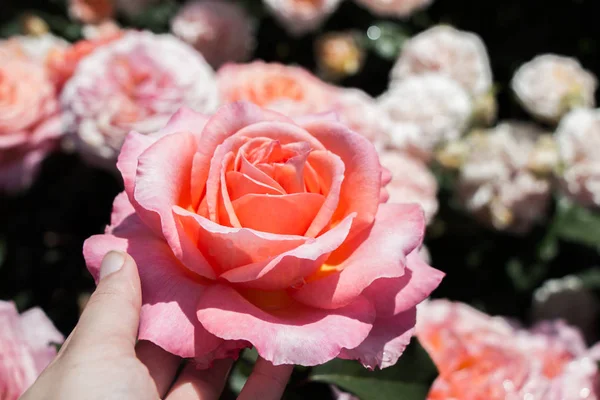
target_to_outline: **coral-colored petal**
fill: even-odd
[[[389,317],[381,317],[378,315],[368,336],[358,347],[351,349],[345,349],[340,353],[340,358],[347,359],[358,359],[367,369],[384,368],[394,365],[402,354],[409,343],[414,333],[416,321],[416,306],[399,314]]]
[[[271,187],[249,177],[249,176],[237,171],[230,171],[226,173],[227,188],[231,199],[233,201],[247,194],[263,194],[278,195],[283,193]]]
[[[206,218],[178,207],[174,207],[174,212],[178,217],[180,224],[185,230],[187,235],[194,240],[216,270],[225,271],[245,265],[266,260],[286,252],[299,246],[308,240],[302,236],[278,235],[264,232],[260,232],[245,228],[230,228],[215,223]]]
[[[326,149],[338,155],[345,164],[345,177],[341,189],[339,203],[333,219],[340,220],[350,213],[357,212],[357,216],[350,237],[371,225],[376,215],[379,203],[379,196],[381,185],[381,169],[378,156],[375,147],[365,138],[359,134],[352,131],[342,124],[334,122],[313,120],[305,123],[301,126],[313,135],[324,145]]]
[[[240,222],[241,226],[265,232],[290,235],[304,235],[325,200],[323,195],[314,193],[296,193],[276,196],[256,194],[249,194],[239,198],[233,202],[235,213]]]
[[[348,304],[375,281],[381,278],[396,278],[405,274],[406,256],[419,246],[422,241],[424,230],[424,219],[422,210],[416,205],[382,204],[379,209],[374,225],[369,231],[365,231],[349,242],[344,244],[342,253],[347,253],[346,258],[341,260],[330,259],[326,262],[335,270],[328,275],[316,278],[294,293],[293,297],[305,304],[321,308],[333,309]]]
[[[185,269],[173,255],[168,245],[153,235],[138,219],[137,215],[132,215],[115,229],[116,235],[109,234],[92,236],[84,243],[84,254],[89,270],[97,281],[101,260],[107,252],[114,250],[124,251],[131,255],[137,263],[142,287],[143,301],[140,317],[139,339],[151,341],[169,352],[186,358],[201,357],[217,348],[222,341],[206,331],[197,320],[195,313],[198,300],[205,289],[203,285],[188,278],[185,273]]]
[[[192,241],[177,228],[172,211],[174,205],[190,206],[190,175],[192,160],[196,147],[196,138],[190,133],[176,133],[160,139],[152,145],[139,157],[134,190],[135,207],[138,215],[147,224],[155,230],[158,228],[169,244],[175,254],[188,269],[202,276],[213,279],[215,275],[208,263]]]
[[[334,228],[317,238],[309,241],[292,250],[282,253],[273,259],[229,270],[220,276],[230,282],[241,284],[245,287],[267,290],[277,290],[304,284],[304,278],[316,271],[323,263],[330,253],[339,247],[345,240],[352,225],[353,213]]]
[[[284,311],[269,313],[257,307],[232,288],[222,285],[211,285],[203,294],[198,306],[197,316],[202,325],[211,333],[225,340],[246,340],[253,344],[261,356],[276,365],[291,364],[310,366],[321,364],[335,358],[343,348],[355,348],[368,336],[374,316],[371,304],[363,298],[358,298],[352,304],[334,311],[319,310],[297,304],[288,305]]]

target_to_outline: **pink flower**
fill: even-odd
[[[0,41],[0,60],[13,60],[17,58],[32,61],[42,65],[46,65],[50,54],[54,51],[65,49],[68,45],[66,41],[49,33],[38,36],[14,36],[6,40]]]
[[[31,61],[15,59],[0,62],[0,191],[17,191],[27,188],[32,182],[43,159],[57,144],[57,140],[63,133],[62,125],[58,112],[58,104],[53,86],[49,79],[43,66]]]
[[[436,213],[438,208],[437,193],[437,181],[433,175],[422,161],[410,156],[397,151],[383,151],[380,155],[380,161],[382,166],[390,172],[391,179],[385,188],[389,198],[386,202],[393,203],[414,203],[418,204],[423,208],[427,222],[431,222]]]
[[[184,105],[199,111],[211,111],[216,108],[218,101],[217,89],[212,70],[200,55],[184,43],[169,35],[157,35],[147,32],[129,32],[120,38],[98,48],[80,62],[74,74],[64,87],[61,97],[61,101],[72,129],[78,150],[87,161],[110,169],[114,168],[118,153],[127,133],[133,129],[143,134],[154,132],[164,125],[171,115]]]
[[[552,54],[544,54],[536,57],[532,60],[522,65],[516,72],[511,83],[512,89],[523,106],[530,113],[543,121],[555,123],[559,121],[563,115],[572,109],[581,107],[588,108],[594,107],[595,103],[594,94],[597,87],[597,79],[593,74],[583,68],[576,59]]]
[[[430,160],[435,149],[446,142],[457,139],[463,134],[467,127],[472,110],[472,103],[466,91],[454,81],[440,74],[429,74],[412,76],[395,84],[379,98],[379,105],[391,121],[391,127],[389,131],[389,142],[391,146],[409,153],[425,161]]]
[[[337,9],[342,0],[264,0],[265,6],[289,33],[296,36],[299,36],[315,30],[323,23],[325,19]]]
[[[420,75],[434,72],[439,73],[456,81],[474,98],[486,95],[492,88],[492,75],[490,63],[486,48],[480,37],[473,33],[458,30],[450,26],[439,25],[429,29],[411,38],[403,47],[402,51],[391,72],[391,85],[395,84],[414,75]]]
[[[33,308],[20,315],[12,302],[0,301],[0,393],[2,400],[17,400],[22,393],[31,385],[42,371],[52,360],[56,354],[56,350],[53,344],[63,344],[64,338],[40,308]]]
[[[409,17],[411,14],[428,6],[434,1],[432,0],[355,0],[359,3],[363,5],[376,15],[383,16]]]
[[[366,137],[380,148],[387,140],[387,132],[390,128],[390,122],[386,113],[381,110],[375,100],[361,90],[339,88],[325,83],[303,68],[259,61],[245,64],[228,64],[219,69],[217,76],[221,98],[224,103],[244,100],[279,112],[292,117],[315,113],[336,112],[342,123]]]
[[[597,385],[600,376],[595,360],[595,350],[587,350],[581,335],[575,330],[560,322],[542,322],[530,330],[524,330],[499,317],[491,317],[464,304],[439,299],[422,304],[419,308],[417,335],[421,343],[429,353],[441,374],[434,383],[428,396],[429,400],[465,399],[508,400],[572,400],[583,399],[594,400],[600,398]]]
[[[178,37],[198,50],[211,65],[216,68],[227,62],[241,62],[249,58],[255,46],[255,35],[253,23],[243,8],[236,4],[228,1],[204,0],[197,0],[185,4],[171,22],[171,30]]]
[[[563,171],[559,171],[559,177],[563,191],[571,198],[585,206],[600,207],[600,146],[600,110],[579,109],[572,111],[566,115],[560,123],[555,133]]]
[[[418,205],[379,204],[382,185],[380,164],[375,148],[365,139],[327,115],[306,116],[294,122],[283,115],[243,102],[226,105],[210,118],[184,108],[174,115],[165,128],[148,136],[132,132],[125,141],[118,164],[127,189],[115,199],[111,224],[104,235],[92,236],[83,247],[90,272],[97,278],[101,259],[108,250],[118,249],[129,252],[138,264],[144,294],[139,334],[141,340],[149,340],[177,356],[195,358],[200,362],[236,355],[240,348],[254,346],[260,355],[275,364],[317,365],[337,357],[359,360],[368,368],[392,366],[409,342],[415,322],[415,308],[439,283],[443,274],[424,263],[418,255],[424,228],[423,213]]]
[[[500,230],[506,230],[518,233],[524,233],[530,230],[535,223],[544,219],[551,196],[551,186],[548,171],[545,176],[537,165],[538,144],[543,144],[548,137],[542,129],[532,124],[517,122],[505,122],[485,132],[475,132],[463,140],[468,149],[462,161],[457,188],[459,197],[467,209],[473,213],[479,220]]]
[[[72,18],[87,24],[98,23],[111,18],[113,16],[114,10],[113,0],[69,0],[69,13]]]

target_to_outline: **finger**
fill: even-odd
[[[193,363],[189,363],[184,369],[181,375],[177,380],[165,400],[218,400],[226,382],[229,371],[233,362],[231,359],[216,360],[211,368],[204,370],[198,370]]]
[[[248,380],[239,395],[238,400],[271,400],[280,399],[284,391],[294,367],[293,365],[286,365],[274,366],[271,362],[259,357]]]
[[[137,335],[141,302],[141,293],[140,282],[136,265],[134,261],[130,256],[123,252],[111,251],[103,259],[100,270],[100,279],[97,287],[85,308],[70,340],[67,350],[71,348],[88,349],[92,347],[113,350],[121,354],[133,353]]]
[[[180,358],[168,352],[151,342],[143,340],[136,345],[136,354],[138,359],[148,368],[149,372],[155,383],[159,396],[163,398],[173,383],[177,370],[181,362]]]

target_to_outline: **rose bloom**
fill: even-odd
[[[105,35],[100,35],[99,37],[87,40],[81,40],[65,48],[52,49],[48,54],[46,65],[49,71],[50,78],[60,92],[66,81],[71,78],[75,71],[81,60],[98,48],[107,44],[121,37],[125,33],[119,30],[115,30]],[[89,33],[89,27],[86,32]]]
[[[472,111],[472,105],[469,97],[465,90],[454,81],[440,74],[424,74],[410,77],[396,84],[380,97],[379,104],[382,110],[386,112],[392,124],[389,135],[389,141],[393,147],[407,152],[426,161],[431,159],[433,151],[441,144],[459,138],[466,128]]]
[[[559,173],[559,178],[563,192],[583,206],[600,207],[600,146],[600,110],[579,109],[572,111],[565,116],[557,128],[555,135],[558,145],[562,169]]]
[[[198,50],[211,65],[216,68],[227,62],[239,62],[244,61],[250,57],[255,47],[255,31],[253,22],[242,7],[235,3],[219,0],[207,1],[191,1],[182,7],[171,22],[171,30],[178,37]]]
[[[68,42],[60,38],[49,33],[37,36],[29,35],[14,36],[6,40],[0,41],[0,61],[5,60],[9,60],[19,59],[30,60],[43,65],[47,64],[49,55],[54,51],[61,50],[67,48]]]
[[[23,394],[55,356],[56,352],[55,344],[63,344],[64,338],[40,308],[33,308],[20,315],[12,302],[0,301],[0,399],[5,400],[16,400]]]
[[[389,198],[386,200],[391,203],[418,203],[424,210],[427,222],[431,222],[436,213],[438,208],[437,193],[437,182],[434,175],[430,172],[426,165],[420,160],[398,151],[384,151],[380,153],[380,160],[381,164],[389,173],[389,177],[385,176],[389,181],[385,188]]]
[[[440,25],[429,29],[413,37],[404,45],[400,55],[391,72],[391,84],[393,85],[415,75],[419,75],[434,72],[442,74],[456,81],[475,98],[486,95],[492,88],[493,83],[490,62],[486,48],[480,37],[473,33],[458,30],[452,27]]]
[[[46,155],[55,148],[63,131],[54,88],[49,80],[44,67],[32,61],[15,59],[0,62],[0,191],[15,192],[29,187]]]
[[[467,400],[576,400],[583,399],[594,400],[600,398],[598,384],[600,376],[596,363],[600,346],[588,350],[579,332],[560,322],[542,322],[530,330],[524,330],[501,318],[489,316],[461,303],[455,303],[445,300],[434,300],[420,305],[416,335],[438,368],[439,376],[433,385],[428,396],[428,400],[456,399]]]
[[[511,83],[511,87],[518,99],[526,110],[534,116],[544,121],[553,123],[558,122],[565,113],[574,108],[592,108],[595,104],[594,94],[597,87],[597,81],[595,76],[583,68],[576,59],[552,54],[547,54],[538,56],[521,66],[516,72]]]
[[[316,62],[319,73],[331,80],[339,80],[346,77],[355,75],[362,69],[365,59],[365,50],[361,47],[356,33],[351,31],[345,32],[331,32],[319,36],[314,45]]]
[[[95,24],[111,18],[114,12],[113,0],[69,0],[68,8],[69,14],[72,18],[87,24]]]
[[[151,341],[174,354],[206,364],[213,359],[236,355],[240,348],[254,346],[262,357],[275,364],[317,365],[337,357],[360,360],[368,368],[393,366],[410,340],[415,322],[416,306],[438,285],[443,274],[424,263],[417,253],[424,234],[424,217],[419,205],[379,204],[382,188],[381,169],[376,150],[370,142],[327,115],[308,116],[296,121],[244,101],[223,106],[211,119],[184,108],[173,117],[164,129],[148,136],[132,132],[124,144],[118,163],[126,188],[115,200],[111,224],[104,234],[87,239],[83,250],[91,273],[97,278],[102,257],[111,249],[126,251],[137,261],[143,294],[139,339]]]
[[[212,69],[197,52],[171,35],[155,35],[149,32],[130,32],[118,39],[98,48],[80,62],[74,74],[64,87],[61,97],[67,120],[72,126],[73,138],[80,153],[88,162],[109,169],[113,169],[119,151],[127,133],[133,129],[144,134],[153,132],[162,127],[174,112],[184,105],[199,111],[213,111],[218,103],[218,93]]]
[[[220,68],[217,75],[221,98],[224,103],[244,100],[279,112],[292,117],[314,113],[335,112],[344,124],[371,140],[378,147],[383,146],[387,140],[387,132],[390,128],[389,118],[378,106],[374,99],[360,90],[340,88],[325,83],[303,68],[259,61],[245,64],[228,64]]]
[[[407,17],[417,11],[429,6],[434,0],[355,0],[359,3],[363,5],[376,15],[385,17],[388,16]]]
[[[264,0],[264,4],[274,17],[291,35],[298,36],[314,31],[323,23],[325,19],[337,9],[342,0]]]
[[[545,217],[551,194],[550,174],[542,175],[531,169],[531,161],[536,154],[536,144],[547,137],[542,129],[532,124],[510,121],[505,122],[490,130],[473,133],[464,140],[468,148],[460,168],[457,188],[459,197],[465,206],[477,219],[500,230],[506,230],[516,233],[524,233],[530,230],[533,225]]]

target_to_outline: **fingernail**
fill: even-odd
[[[104,258],[101,264],[100,271],[100,281],[107,276],[118,271],[123,267],[125,260],[125,256],[123,253],[116,251],[110,251]]]

